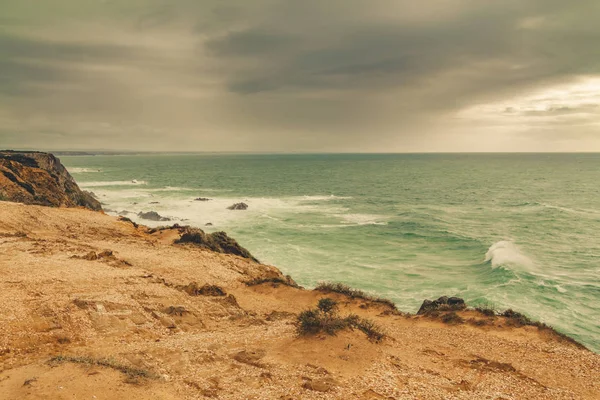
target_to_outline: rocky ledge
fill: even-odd
[[[81,190],[58,158],[51,154],[38,152],[28,152],[0,151],[0,200],[29,204],[57,207],[83,207],[98,211],[102,209],[101,204],[89,193]]]

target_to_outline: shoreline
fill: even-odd
[[[61,386],[81,395],[95,391],[111,398],[146,396],[165,399],[217,397],[227,399],[255,396],[259,398],[347,398],[366,399],[389,398],[481,398],[494,393],[520,393],[531,398],[592,398],[600,389],[600,356],[577,346],[546,329],[524,324],[514,324],[511,318],[467,310],[450,311],[468,324],[444,317],[451,312],[411,316],[393,310],[388,304],[357,296],[300,289],[280,282],[287,279],[277,268],[186,244],[172,244],[180,235],[178,230],[151,231],[100,213],[74,208],[52,208],[0,202],[0,333],[0,390],[12,399],[25,398],[31,393],[59,399]],[[369,340],[359,329],[342,330],[335,337],[324,334],[297,336],[296,319],[300,312],[313,307],[323,297],[338,301],[341,315],[355,314],[379,325],[387,336],[380,343]],[[192,282],[220,287],[225,296],[193,295],[203,290],[185,290]]]

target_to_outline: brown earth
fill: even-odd
[[[287,279],[275,268],[232,255],[218,253],[202,248],[172,244],[180,236],[176,230],[156,231],[150,235],[146,228],[84,209],[52,208],[0,202],[0,399],[48,399],[494,399],[598,399],[600,391],[600,357],[548,331],[531,326],[517,327],[504,317],[486,316],[475,311],[456,311],[461,321],[475,321],[471,323],[444,324],[441,318],[405,315],[392,311],[388,305],[313,291],[276,283]],[[343,331],[336,336],[298,337],[294,324],[297,313],[312,307],[323,297],[333,297],[341,303],[340,314],[355,313],[378,323],[388,336],[379,343],[369,341],[361,331]],[[245,282],[273,281],[248,287]]]

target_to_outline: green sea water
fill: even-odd
[[[112,214],[122,213],[135,220],[137,212],[153,210],[180,223],[195,225],[208,231],[225,230],[264,263],[273,264],[305,286],[312,287],[320,281],[338,281],[392,299],[404,311],[415,312],[424,299],[448,295],[461,296],[470,304],[487,303],[500,309],[513,308],[548,324],[578,340],[596,352],[600,351],[600,154],[497,154],[327,155],[164,155],[62,157],[63,162],[82,187],[95,193]],[[247,211],[226,210],[229,205],[242,201],[250,205]],[[213,199],[207,202],[193,201],[197,196]]]

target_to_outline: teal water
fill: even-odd
[[[137,212],[151,210],[209,231],[226,230],[264,263],[275,265],[307,287],[321,281],[340,281],[394,300],[402,310],[415,312],[423,299],[447,295],[463,296],[470,304],[489,303],[500,309],[512,308],[551,325],[600,352],[600,154],[481,154],[415,155],[162,155],[62,157],[63,162],[82,187],[95,193],[111,213],[127,211],[133,220]],[[248,211],[229,211],[226,207],[241,200],[250,205]],[[212,198],[209,202],[192,201],[197,197]]]

